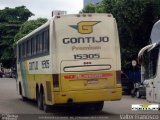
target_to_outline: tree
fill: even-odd
[[[16,34],[14,40],[15,42],[20,39],[34,30],[46,22],[47,22],[47,19],[45,18],[39,18],[36,20],[31,20],[27,21],[23,24],[22,25],[20,28],[19,32]]]
[[[28,10],[25,6],[19,6],[21,7],[10,8],[6,7],[5,9],[1,10],[0,11],[0,61],[3,62],[9,61],[6,65],[11,66],[9,65],[13,63],[11,61],[14,61],[14,46],[13,48],[14,41],[14,37],[15,35],[18,31],[20,27],[26,20],[34,14]]]
[[[96,11],[96,5],[92,3],[88,4],[83,10],[82,8],[82,13],[95,13]]]
[[[160,17],[160,1],[154,0],[103,0],[103,1],[96,5],[95,6],[95,12],[101,12],[108,13],[112,13],[115,18],[116,18],[118,26],[120,42],[121,50],[122,66],[123,68],[127,68],[128,64],[130,64],[132,60],[136,58],[138,53],[140,49],[149,43],[150,35],[151,30],[153,25]],[[90,6],[87,6],[81,11],[85,12],[89,12],[91,11],[86,11],[88,10]]]

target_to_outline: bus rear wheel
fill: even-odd
[[[27,101],[27,99],[24,95],[23,97],[22,91],[22,87],[20,82],[19,85],[19,94],[21,95],[22,101]]]
[[[39,109],[42,110],[43,110],[43,96],[41,92],[39,91],[37,91],[37,104]]]
[[[102,111],[104,105],[104,101],[100,101],[102,102],[98,102],[94,104],[94,110],[98,112]]]

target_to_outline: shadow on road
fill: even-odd
[[[58,116],[106,116],[110,115],[110,113],[102,112],[104,111],[98,112],[97,112],[89,108],[85,108],[80,106],[71,106],[73,107],[69,106],[57,106],[55,107],[56,106],[52,107],[51,111],[49,112]]]
[[[56,116],[68,116],[66,117],[73,116],[85,116],[83,117],[88,116],[104,116],[113,115],[109,113],[103,111],[99,112],[94,111],[92,108],[87,108],[87,107],[83,105],[84,106],[78,105],[74,106],[66,105],[68,106],[61,105],[57,106],[51,106],[49,113],[46,114],[48,114]],[[28,100],[28,99],[24,101],[22,99],[18,99],[23,102],[24,102],[28,105],[36,108],[37,109],[38,109],[36,101],[30,100]]]

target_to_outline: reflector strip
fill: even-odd
[[[104,73],[100,74],[82,74],[72,75],[68,75],[64,76],[64,79],[88,79],[101,78],[105,78],[113,76],[113,74],[111,73]]]

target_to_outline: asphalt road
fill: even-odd
[[[16,81],[15,79],[5,78],[0,78],[0,113],[3,114],[47,114],[43,111],[38,109],[35,101],[30,101],[30,100],[25,102],[21,100],[21,98],[17,93],[16,85]],[[94,115],[100,115],[105,116],[103,115],[122,114],[160,114],[160,111],[132,111],[131,109],[131,105],[134,104],[148,104],[148,103],[145,99],[141,99],[133,98],[130,96],[123,96],[123,98],[119,101],[111,101],[105,102],[104,107],[102,112],[98,113],[93,113],[89,111],[84,110],[80,110],[76,108],[70,109],[62,107],[56,108],[55,107],[51,113],[53,115],[63,116],[65,115],[70,116],[79,115],[77,116]]]

